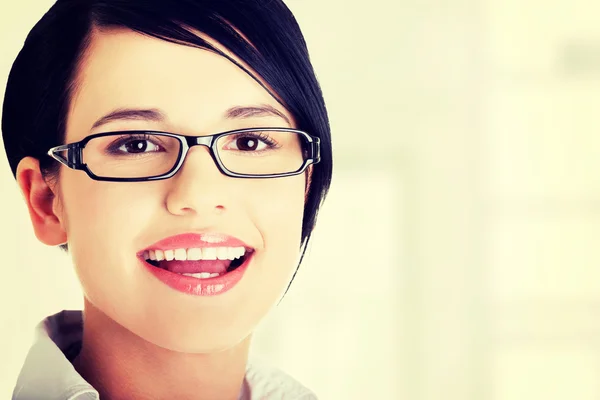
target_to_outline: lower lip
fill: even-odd
[[[140,259],[146,268],[152,274],[168,286],[180,292],[197,296],[213,296],[222,294],[230,290],[241,280],[253,257],[253,253],[246,258],[242,265],[233,271],[227,273],[218,277],[202,279],[170,272],[161,268],[155,267],[144,260]]]

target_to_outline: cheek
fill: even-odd
[[[67,220],[67,232],[70,247],[79,248],[87,248],[86,253],[111,252],[115,251],[117,246],[130,243],[135,234],[147,224],[150,216],[157,206],[152,206],[153,197],[144,193],[144,185],[137,185],[122,183],[100,182],[84,177],[77,176],[72,179],[64,179],[63,196]]]
[[[302,176],[279,179],[265,180],[258,185],[258,190],[247,191],[251,196],[251,203],[253,208],[252,217],[254,223],[261,235],[265,246],[266,268],[272,268],[271,264],[278,264],[277,268],[284,273],[282,279],[295,270],[301,240],[302,222],[304,210],[304,180]]]
[[[235,315],[235,319],[244,327],[244,332],[249,332],[277,303],[281,299],[289,285],[298,265],[304,207],[304,177],[288,177],[288,178],[248,182],[249,186],[244,189],[247,211],[255,228],[261,236],[264,247],[257,252],[253,268],[247,276],[244,294],[245,298],[250,299],[237,306],[229,315]]]
[[[301,230],[301,226],[304,208],[304,176],[299,176],[261,181],[259,186],[254,190],[246,192],[252,194],[252,202],[254,209],[255,222],[265,236],[278,235],[284,234],[297,236]],[[297,243],[299,247],[299,237]]]
[[[144,289],[136,278],[135,246],[134,239],[143,231],[149,229],[153,214],[157,212],[156,195],[152,196],[145,185],[140,185],[94,181],[85,176],[70,180],[65,178],[62,192],[67,220],[66,228],[70,253],[78,277],[85,295],[95,305],[112,316],[114,306],[130,298],[132,292],[141,293]]]

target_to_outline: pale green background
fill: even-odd
[[[590,400],[600,398],[600,145],[598,114],[600,99],[600,3],[596,0],[411,0],[287,0],[305,32],[330,110],[336,156],[335,180],[328,203],[323,210],[310,255],[287,298],[262,326],[253,349],[290,372],[326,399],[497,400]],[[58,250],[46,248],[35,241],[22,200],[2,154],[0,169],[2,199],[0,237],[3,270],[0,280],[0,398],[9,398],[36,323],[49,313],[82,305],[78,284],[67,259]],[[0,84],[3,89],[10,65],[30,28],[52,1],[32,0],[0,4]]]

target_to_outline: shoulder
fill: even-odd
[[[248,364],[246,372],[246,381],[250,394],[251,400],[268,400],[272,399],[293,400],[317,400],[316,395],[301,383],[280,369],[263,363],[254,361]]]

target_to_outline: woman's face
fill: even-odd
[[[208,352],[229,348],[246,338],[271,307],[278,302],[292,278],[298,258],[305,193],[305,175],[272,179],[242,179],[227,177],[219,172],[206,147],[196,146],[190,150],[181,171],[171,179],[149,182],[104,182],[91,180],[84,172],[63,168],[60,175],[59,196],[55,209],[66,235],[77,273],[88,301],[116,322],[142,338],[163,348],[187,352]],[[146,37],[129,31],[121,30],[94,34],[91,46],[82,64],[67,121],[66,143],[78,141],[91,134],[119,130],[152,130],[199,136],[236,129],[258,127],[293,127],[285,119],[273,114],[226,118],[226,111],[233,107],[268,105],[278,110],[292,122],[292,116],[253,79],[225,58],[203,50]],[[238,239],[254,249],[254,255],[241,281],[229,291],[215,296],[195,296],[174,290],[148,272],[138,258],[138,253],[161,239],[180,234],[205,232],[225,234]],[[149,109],[161,111],[163,120],[117,119],[93,128],[97,120],[118,109]]]

